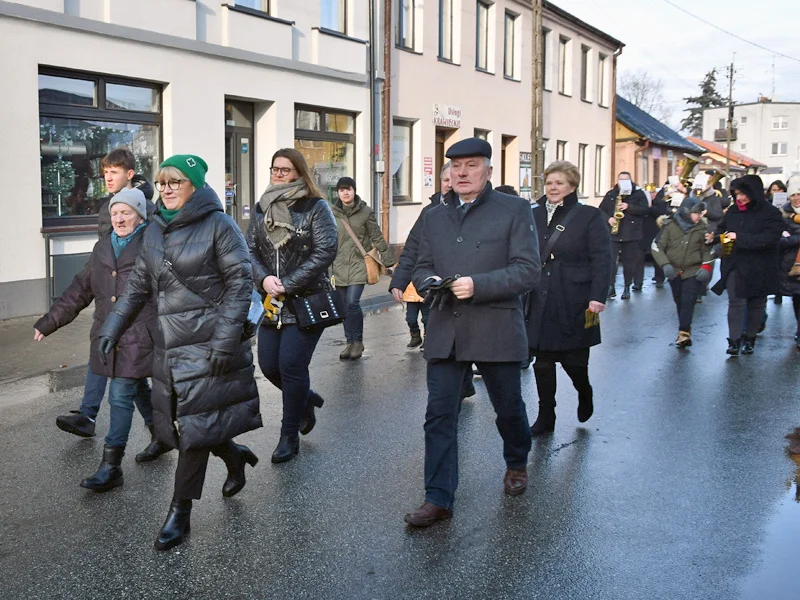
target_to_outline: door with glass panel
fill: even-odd
[[[254,203],[253,114],[253,105],[246,102],[227,100],[225,106],[225,180],[224,201],[226,213],[236,220],[243,231],[247,229]]]

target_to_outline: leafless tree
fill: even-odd
[[[663,93],[663,81],[659,78],[651,77],[644,69],[635,71],[625,71],[621,73],[617,83],[617,90],[620,95],[633,104],[664,124],[668,124],[672,112],[664,102]]]

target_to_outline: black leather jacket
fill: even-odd
[[[317,198],[300,200],[291,207],[290,211],[297,233],[286,246],[276,249],[266,235],[263,212],[257,203],[246,236],[251,256],[254,282],[258,290],[264,295],[263,279],[270,275],[279,277],[289,296],[301,296],[329,286],[327,271],[335,259],[338,246],[337,226],[329,205],[325,200]],[[281,312],[281,323],[288,324],[297,322],[286,303]]]

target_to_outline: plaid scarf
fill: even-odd
[[[277,249],[289,243],[295,234],[295,229],[290,213],[290,209],[296,201],[307,196],[308,192],[307,183],[300,179],[291,183],[270,185],[259,200],[259,205],[264,215],[264,223],[267,236],[273,245]]]

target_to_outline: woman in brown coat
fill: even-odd
[[[156,309],[154,300],[150,301],[139,314],[106,361],[102,361],[97,351],[99,329],[123,291],[127,280],[135,264],[146,225],[146,199],[139,189],[123,189],[112,198],[109,207],[113,229],[111,235],[103,237],[95,246],[87,264],[46,315],[35,323],[35,340],[39,341],[70,322],[94,300],[96,305],[91,335],[91,355],[89,367],[93,373],[112,378],[109,391],[110,425],[105,441],[102,461],[95,475],[82,481],[81,486],[98,492],[104,492],[123,484],[123,475],[120,465],[124,455],[136,402],[146,422],[152,427],[152,404],[139,393],[140,387],[152,373],[153,351],[152,333],[156,327]],[[159,455],[170,448],[159,446]]]

